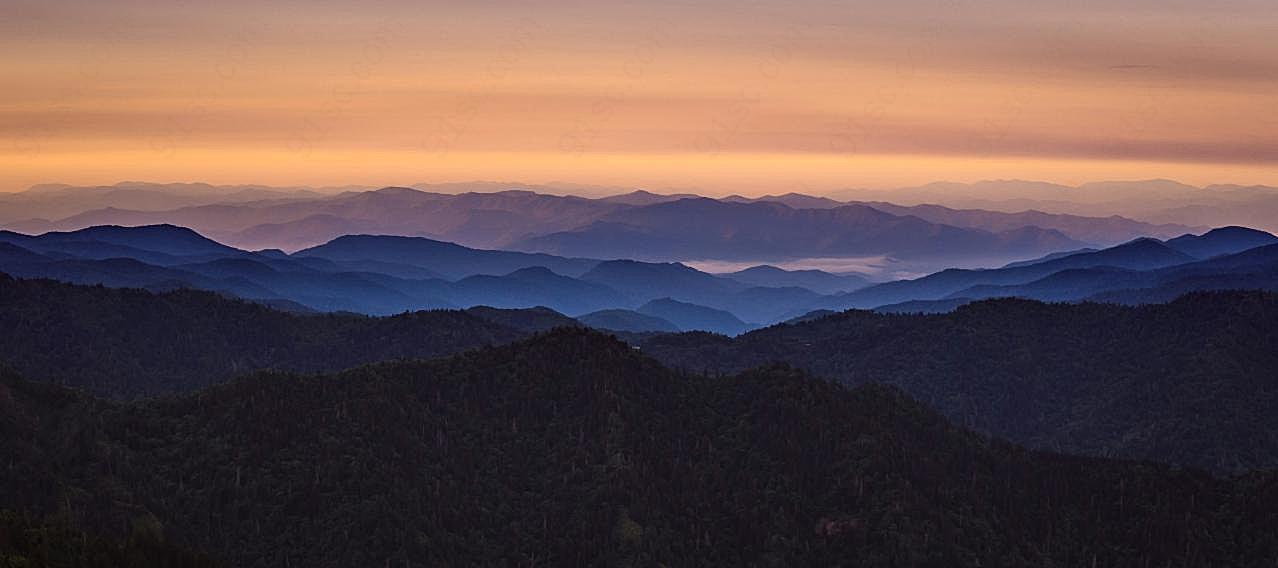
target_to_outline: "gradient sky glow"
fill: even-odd
[[[9,2],[1,3],[0,191],[46,182],[107,183],[128,179],[230,183],[373,185],[488,179],[696,188],[712,194],[900,186],[944,179],[1029,178],[1060,182],[1161,177],[1196,183],[1278,183],[1278,7],[1271,1],[908,1],[890,3],[793,1],[497,2],[220,2]]]

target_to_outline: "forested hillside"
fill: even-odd
[[[4,330],[0,348],[0,361],[34,379],[49,380],[86,389],[103,396],[124,398],[190,391],[257,369],[284,369],[302,371],[335,370],[370,362],[390,359],[435,357],[485,345],[510,342],[527,334],[517,329],[520,312],[505,314],[498,310],[477,310],[474,314],[452,310],[425,311],[380,318],[349,314],[297,315],[203,291],[181,290],[157,294],[139,290],[70,285],[47,280],[21,280],[0,274],[0,329]],[[505,317],[512,325],[497,322]]]
[[[1278,466],[1278,334],[1278,295],[1260,292],[1194,293],[1168,304],[1128,307],[1105,304],[1055,304],[1009,299],[978,302],[941,315],[888,315],[858,310],[755,331],[734,339],[702,333],[656,336],[638,340],[644,352],[669,364],[699,371],[733,372],[780,360],[849,385],[876,383],[894,385],[962,425],[1035,447],[1065,452],[1163,461],[1227,472]]]
[[[47,518],[0,509],[0,566],[8,568],[45,567],[71,567],[120,568],[141,566],[163,568],[213,568],[224,564],[205,554],[191,552],[164,542],[161,527],[147,519],[140,519],[132,527],[129,536],[119,541],[77,530],[55,516]]]
[[[0,469],[0,499],[10,507],[33,511],[61,510],[82,526],[109,535],[141,527],[157,532],[162,542],[209,551],[239,566],[528,565],[635,565],[1094,566],[1261,566],[1278,561],[1277,484],[1270,473],[1230,480],[1163,466],[1035,453],[967,433],[889,387],[864,386],[852,390],[777,366],[730,377],[670,372],[628,345],[589,330],[560,329],[527,341],[435,361],[377,364],[323,377],[264,372],[198,393],[146,402],[110,402],[5,374],[0,382],[0,441],[11,450],[9,467]]]

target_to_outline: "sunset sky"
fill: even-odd
[[[457,2],[230,2],[6,2],[1,3],[0,190],[17,190],[38,182],[111,183],[124,180],[333,185],[381,185],[484,179],[698,189],[711,194],[891,187],[935,181],[1023,178],[1072,183],[1103,179],[1171,178],[1190,183],[1278,183],[1278,10],[1272,0],[1035,2],[990,1],[819,2],[815,1]]]

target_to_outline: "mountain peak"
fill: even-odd
[[[1187,234],[1166,241],[1167,246],[1199,259],[1241,252],[1245,250],[1278,242],[1278,237],[1267,232],[1240,226],[1226,226],[1213,229],[1200,235]]]
[[[1211,235],[1227,235],[1231,236],[1240,235],[1248,235],[1266,237],[1278,239],[1272,234],[1267,232],[1252,228],[1234,225],[1230,225],[1211,229],[1202,235],[1203,237]]]
[[[374,190],[368,193],[383,195],[406,195],[422,194],[426,193],[413,188],[398,186],[390,186]]]
[[[456,244],[424,237],[412,236],[367,234],[351,234],[337,237],[325,244],[344,243],[393,243],[406,244],[410,243],[424,245],[437,245],[462,248]]]
[[[566,278],[544,266],[530,266],[515,270],[506,276],[519,277],[556,278]]]
[[[98,225],[74,231],[64,232],[50,232],[38,237],[53,241],[95,241],[132,247],[138,249],[176,255],[217,254],[239,254],[241,251],[214,241],[188,228],[165,223],[138,226]]]

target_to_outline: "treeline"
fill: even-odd
[[[0,434],[10,463],[0,469],[0,498],[7,508],[59,512],[82,529],[119,537],[139,525],[167,544],[208,551],[238,566],[628,565],[1099,566],[1262,566],[1278,562],[1278,480],[1270,473],[1229,480],[1167,466],[1037,453],[968,433],[889,386],[846,388],[782,366],[729,375],[672,372],[625,343],[588,330],[562,329],[522,342],[432,361],[383,363],[318,377],[266,371],[189,395],[139,402],[113,402],[5,373],[0,381]]]
[[[1278,295],[1260,292],[1193,293],[1167,304],[1128,307],[1097,303],[1055,304],[1009,299],[976,302],[944,315],[888,315],[853,310],[791,325],[778,325],[733,338],[701,333],[651,336],[633,339],[646,353],[670,365],[697,371],[734,372],[773,362],[784,362],[849,385],[876,383],[896,386],[963,426],[1037,448],[1072,453],[1140,459],[1195,466],[1225,473],[1278,466],[1278,343]]]

